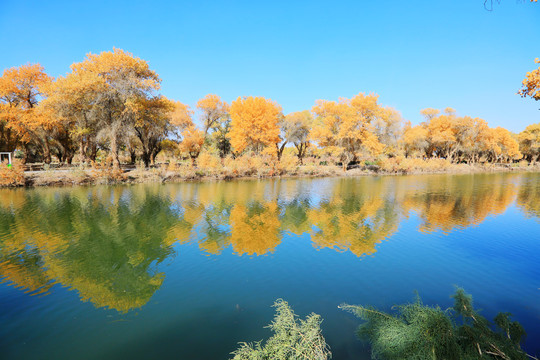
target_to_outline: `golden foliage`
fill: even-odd
[[[56,126],[57,121],[49,112],[38,109],[39,103],[44,94],[44,90],[48,87],[52,79],[44,72],[44,68],[39,64],[29,64],[15,68],[5,69],[0,79],[0,138],[3,144],[0,144],[0,148],[5,146],[10,147],[3,150],[14,151],[19,140],[25,143],[34,142],[39,145],[49,146],[46,144],[42,144],[44,131],[50,130]],[[48,148],[44,148],[44,152],[48,152]]]
[[[202,149],[204,142],[204,133],[200,130],[192,126],[188,126],[182,133],[182,137],[183,139],[180,144],[179,147],[181,151],[188,154],[194,163]]]
[[[266,147],[270,146],[274,147],[280,140],[280,136],[279,122],[283,115],[281,107],[274,101],[260,97],[240,97],[231,103],[230,112],[231,119],[230,140],[232,147],[235,152],[240,153],[247,149],[253,150],[255,153],[259,153]]]
[[[372,94],[366,95],[361,93],[350,99],[342,98],[339,102],[322,100],[318,100],[311,111],[317,116],[316,123],[312,131],[312,138],[321,146],[328,149],[333,154],[340,157],[344,167],[361,156],[363,151],[367,151],[372,155],[376,155],[382,152],[384,147],[375,134],[375,122],[379,120],[387,121],[387,117],[393,115],[388,110],[377,103],[379,96]]]
[[[540,160],[540,123],[527,126],[525,130],[521,132],[518,136],[519,143],[519,147],[522,153],[528,157],[530,161],[536,162]]]
[[[218,95],[208,94],[197,102],[197,109],[203,113],[201,118],[203,125],[203,130],[206,135],[209,130],[217,126],[221,120],[227,116],[228,114],[229,107],[227,103],[222,101]]]
[[[177,100],[174,104],[174,109],[171,115],[170,123],[176,128],[179,133],[180,133],[189,127],[193,127],[194,125],[192,118],[193,112],[189,107],[189,106],[182,103]]]
[[[522,83],[522,89],[520,89],[518,93],[523,97],[530,97],[535,100],[540,100],[540,66],[539,68],[527,73],[525,78]],[[536,64],[540,64],[540,59],[536,57],[535,62]]]

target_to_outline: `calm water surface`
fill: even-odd
[[[485,174],[479,175],[380,177],[192,183],[157,185],[0,190],[0,358],[14,359],[227,359],[239,341],[255,341],[270,336],[267,326],[273,315],[271,305],[276,298],[285,298],[301,317],[315,311],[324,318],[322,329],[336,359],[369,359],[369,350],[353,334],[360,320],[336,308],[340,303],[369,304],[388,310],[393,304],[412,300],[417,289],[425,303],[450,307],[455,284],[473,294],[476,306],[490,319],[499,311],[512,312],[528,332],[526,348],[530,353],[540,353],[540,174]]]

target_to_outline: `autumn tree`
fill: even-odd
[[[160,79],[154,71],[150,69],[147,62],[115,47],[112,51],[105,51],[98,55],[89,53],[84,61],[80,63],[76,63],[71,66],[72,72],[82,77],[98,78],[99,92],[90,95],[91,103],[91,116],[99,123],[104,135],[109,141],[110,153],[114,168],[119,168],[120,164],[119,157],[119,150],[121,138],[127,128],[131,128],[137,119],[138,102],[142,98],[151,98],[160,86]]]
[[[522,83],[522,89],[520,89],[518,93],[523,97],[530,97],[536,101],[540,100],[540,67],[534,70],[527,73],[525,78]],[[540,64],[540,59],[536,57],[535,62],[536,64]]]
[[[230,152],[230,142],[228,137],[228,133],[230,129],[229,105],[218,96],[213,94],[209,94],[197,102],[197,108],[201,114],[200,118],[203,128],[205,143],[211,141],[213,142],[221,157],[223,157]],[[212,136],[208,133],[212,130]]]
[[[162,96],[156,96],[149,98],[141,97],[138,100],[134,130],[137,137],[140,141],[142,151],[141,157],[146,167],[155,163],[155,159],[157,155],[161,150],[161,142],[166,139],[170,126],[170,114],[175,110],[175,104],[171,101]]]
[[[440,110],[431,108],[424,108],[426,109],[422,109],[420,112],[424,117],[427,122],[428,122],[432,119],[440,114]]]
[[[384,153],[388,156],[396,155],[398,151],[398,143],[403,133],[404,127],[404,122],[399,112],[391,107],[384,107],[381,111],[381,115],[374,118],[373,123],[378,140],[384,145]]]
[[[101,78],[96,73],[88,72],[72,72],[63,77],[58,77],[47,89],[48,98],[43,101],[43,106],[52,109],[63,128],[68,130],[70,135],[77,144],[80,162],[84,163],[90,160],[95,160],[96,146],[96,137],[99,130],[99,120],[94,116],[93,112],[94,100],[103,89],[105,85]]]
[[[32,142],[42,148],[44,161],[50,163],[51,159],[50,150],[50,133],[56,125],[54,119],[49,112],[38,110],[38,105],[43,96],[43,89],[53,80],[44,71],[43,67],[39,64],[29,64],[14,68],[6,69],[0,79],[0,137],[6,140],[1,143],[5,150],[13,151],[20,140],[25,146]]]
[[[421,125],[413,126],[409,123],[405,126],[401,141],[405,152],[405,156],[409,156],[415,153],[424,154],[427,149],[429,145],[428,138],[428,131],[425,127]]]
[[[312,110],[317,117],[315,126],[312,131],[312,138],[321,146],[340,158],[345,171],[348,164],[357,160],[365,151],[371,155],[377,155],[383,151],[384,146],[378,139],[376,132],[375,122],[388,115],[388,111],[378,104],[378,95],[372,94],[366,95],[361,93],[350,99],[342,98],[338,102],[322,100],[318,100]]]
[[[268,146],[276,146],[280,141],[280,136],[279,122],[283,116],[281,106],[272,100],[261,97],[253,97],[249,97],[239,98],[232,102],[230,109],[231,122],[230,137],[231,146],[236,153],[240,153],[247,149],[251,150],[258,153]]]
[[[482,119],[466,116],[464,117],[456,118],[453,125],[456,142],[455,146],[460,158],[468,163],[476,163],[482,154],[492,149],[495,141],[494,142],[493,134],[486,121]]]
[[[220,157],[223,158],[231,152],[231,145],[230,141],[229,134],[231,127],[231,121],[229,116],[222,121],[221,121],[212,134],[212,141],[215,145]]]
[[[309,136],[313,122],[313,118],[310,112],[306,110],[303,111],[291,113],[285,116],[280,123],[281,133],[284,140],[282,146],[277,150],[280,158],[286,143],[293,143],[297,150],[297,156],[301,164],[309,146]]]
[[[228,115],[228,109],[229,107],[227,103],[222,101],[219,96],[212,94],[208,94],[203,98],[198,101],[196,107],[201,113],[201,119],[205,138],[210,130],[218,127],[220,123],[226,119]]]
[[[442,114],[431,119],[427,126],[429,137],[430,146],[428,156],[435,153],[437,157],[443,157],[452,161],[454,155],[457,150],[457,143],[455,123],[455,116],[453,115]]]
[[[518,136],[519,141],[519,145],[521,152],[525,155],[526,159],[532,162],[536,162],[540,160],[540,123],[527,126],[525,130],[521,132]]]
[[[519,150],[519,144],[510,131],[501,127],[496,128],[492,130],[494,134],[494,146],[492,150],[495,158],[494,160],[498,162],[508,162],[513,160],[517,160],[522,158],[522,154]]]
[[[171,134],[176,141],[181,141],[182,137],[182,133],[189,127],[195,126],[192,117],[194,113],[189,106],[178,101],[174,102],[174,106],[173,110],[170,115]]]
[[[203,148],[204,140],[204,133],[200,130],[193,126],[188,126],[182,133],[182,140],[180,144],[180,150],[183,152],[188,154],[191,159],[193,166],[196,160]]]
[[[175,102],[170,121],[172,130],[172,133],[176,140],[180,142],[179,147],[180,151],[188,155],[191,159],[193,166],[196,160],[203,148],[205,139],[204,131],[198,130],[194,123],[192,117],[194,113],[189,106],[179,102]]]

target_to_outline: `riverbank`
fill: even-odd
[[[23,171],[15,169],[9,169],[10,173],[6,177],[7,169],[3,169],[0,186],[5,187],[69,186],[82,185],[158,183],[193,181],[224,180],[259,178],[330,177],[366,176],[375,175],[437,174],[454,174],[508,172],[533,172],[540,171],[540,165],[518,164],[451,164],[443,160],[426,161],[417,159],[410,159],[415,161],[395,162],[388,162],[378,165],[365,165],[353,167],[345,171],[340,166],[307,164],[303,165],[260,166],[232,167],[217,166],[202,168],[193,167],[187,164],[163,164],[150,168],[135,167],[116,170],[106,167],[96,167],[88,168],[78,167],[32,171]]]

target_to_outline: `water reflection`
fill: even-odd
[[[143,306],[162,285],[165,274],[159,271],[159,264],[175,254],[174,244],[196,243],[204,254],[217,255],[228,249],[238,256],[264,255],[277,251],[281,243],[297,235],[308,234],[313,246],[351,252],[359,257],[377,252],[376,245],[396,233],[401,221],[413,215],[420,219],[419,231],[448,231],[481,223],[489,216],[501,214],[515,201],[520,209],[530,216],[540,216],[540,182],[537,174],[493,174],[489,175],[386,177],[376,178],[257,181],[194,184],[145,185],[129,187],[104,187],[63,189],[7,190],[0,191],[0,276],[4,282],[32,294],[47,294],[55,283],[77,291],[82,301],[90,301],[95,307],[106,307],[122,312]]]

